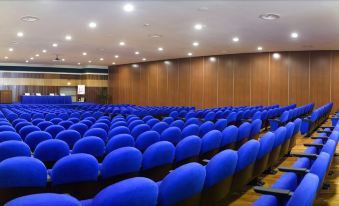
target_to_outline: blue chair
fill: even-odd
[[[170,127],[166,129],[161,133],[160,140],[163,141],[168,141],[175,145],[182,139],[182,135],[181,130],[177,127]]]
[[[103,129],[107,132],[109,130],[109,126],[107,124],[103,123],[96,123],[92,125],[91,128],[99,128]]]
[[[19,197],[6,203],[5,206],[47,206],[45,205],[52,206],[80,206],[81,202],[75,198],[69,195],[65,194],[44,193],[40,193],[42,194],[34,194],[21,197]]]
[[[293,122],[290,122],[285,125],[286,131],[286,135],[283,143],[281,147],[279,158],[280,159],[281,159],[286,155],[289,153],[289,149],[290,141],[293,135],[294,129],[295,126]]]
[[[165,117],[161,120],[164,122],[165,122],[170,125],[174,120],[174,118],[172,117]]]
[[[42,131],[36,131],[29,133],[26,137],[25,141],[30,148],[32,152],[33,151],[34,151],[36,147],[39,143],[44,141],[47,140],[52,139],[52,137],[49,133]]]
[[[177,127],[181,129],[183,129],[185,125],[184,121],[182,120],[177,120],[173,121],[170,125],[172,127]]]
[[[238,129],[238,135],[237,139],[236,148],[240,148],[240,146],[247,142],[249,140],[252,126],[250,123],[246,122],[245,122],[241,124]]]
[[[47,140],[42,142],[38,144],[34,152],[34,156],[35,158],[40,160],[45,164],[47,168],[52,168],[55,162],[64,157],[69,155],[70,151],[70,149],[68,145],[64,141],[53,139],[49,140]]]
[[[238,159],[237,152],[232,150],[224,150],[216,155],[210,160],[206,166],[206,176],[202,198],[201,205],[203,206],[214,205],[225,198],[229,194],[231,187],[233,177],[236,167]]]
[[[220,147],[221,147],[221,150],[228,149],[235,149],[236,147],[236,143],[238,135],[238,128],[236,126],[232,125],[231,125],[227,127],[222,131],[222,139]]]
[[[117,122],[112,122],[110,129],[112,129],[119,126],[123,126],[127,127],[127,123],[124,121],[115,121]]]
[[[134,139],[131,135],[127,134],[118,134],[109,139],[109,140],[106,146],[106,150],[105,153],[108,154],[113,151],[122,147],[134,147],[135,145]]]
[[[176,145],[175,156],[175,167],[178,167],[184,164],[191,162],[196,162],[199,160],[199,156],[201,148],[202,142],[200,137],[193,135],[191,136],[189,136],[183,139]]]
[[[58,124],[64,120],[60,118],[54,118],[49,121],[56,125],[57,124]]]
[[[131,147],[124,147],[113,151],[107,155],[104,159],[102,163],[101,169],[101,173],[103,186],[107,186],[119,181],[136,176],[137,176],[141,168],[142,164],[142,153],[135,148]]]
[[[43,121],[37,124],[37,126],[43,131],[48,127],[52,125],[53,125],[53,123],[49,121]]]
[[[72,154],[83,153],[89,154],[95,157],[100,160],[103,158],[105,151],[105,143],[101,138],[94,136],[87,136],[77,141],[74,145],[72,150]]]
[[[256,120],[252,121],[251,126],[250,137],[251,139],[255,139],[257,140],[259,139],[259,135],[262,127],[262,120],[260,119],[254,119]]]
[[[32,132],[37,131],[41,131],[39,127],[31,125],[27,125],[27,126],[22,127],[19,132],[20,135],[23,140],[25,140],[27,135]]]
[[[147,124],[151,127],[152,127],[159,122],[160,122],[160,120],[153,118],[151,119],[150,119],[145,123]]]
[[[65,120],[60,122],[57,124],[65,128],[66,129],[68,129],[71,125],[75,124],[73,122],[68,120]]]
[[[3,142],[10,140],[22,141],[22,140],[19,134],[15,132],[11,131],[2,131],[4,132],[0,132],[0,143]]]
[[[36,118],[38,119],[33,119],[31,123],[36,126],[41,122],[45,121],[45,120],[41,118]]]
[[[221,131],[223,131],[227,126],[227,119],[218,119],[215,124],[215,129]]]
[[[0,190],[1,194],[0,199],[0,203],[2,206],[6,202],[20,196],[37,193],[43,192],[46,188],[47,184],[47,170],[43,163],[36,159],[29,157],[14,157],[7,159],[0,162]]]
[[[215,155],[216,154],[217,154],[220,148],[222,138],[222,134],[220,131],[216,130],[212,130],[204,135],[202,138],[202,143],[200,153],[200,157],[202,160],[205,159],[209,159]]]
[[[0,128],[0,132],[6,131],[10,131],[15,132],[16,131],[12,126],[6,125],[1,125]]]
[[[214,130],[215,126],[214,123],[210,121],[208,121],[204,122],[204,123],[200,125],[199,130],[199,136],[201,136],[201,137],[205,135],[207,133],[212,130]]]
[[[199,126],[203,123],[199,120],[200,119],[193,117],[195,118],[191,118],[187,119],[187,121],[185,123],[186,127],[187,126],[191,124],[195,124]]]
[[[78,131],[81,135],[82,137],[84,134],[88,129],[88,126],[86,124],[80,123],[76,123],[72,125],[67,129],[70,129]]]
[[[92,128],[88,130],[84,133],[84,135],[82,136],[86,137],[91,136],[95,136],[101,138],[105,143],[107,140],[107,133],[104,129],[100,128]]]
[[[141,151],[143,152],[145,150],[151,145],[159,141],[160,141],[160,136],[158,132],[154,131],[146,131],[139,135],[135,141],[135,147]]]
[[[81,139],[81,134],[75,130],[64,130],[60,132],[56,135],[55,139],[57,139],[61,140],[65,142],[69,145],[69,148],[73,148],[74,143]]]
[[[142,173],[143,176],[153,179],[155,181],[161,180],[172,168],[172,164],[174,160],[175,154],[175,148],[172,143],[165,141],[160,141],[150,146],[145,150],[143,154]]]
[[[157,131],[160,135],[165,129],[169,128],[169,126],[166,122],[159,122],[155,124],[152,128],[152,130]]]
[[[166,176],[162,181],[158,183],[159,187],[158,204],[162,206],[183,205],[183,206],[190,205],[200,205],[201,193],[203,189],[205,180],[206,174],[205,168],[201,165],[197,163],[188,163],[176,169]]]
[[[182,134],[183,138],[188,137],[186,136],[196,135],[194,136],[199,136],[199,126],[195,124],[191,124],[189,125],[184,128],[183,127]]]
[[[4,160],[12,157],[21,156],[25,156],[30,157],[31,153],[29,146],[23,142],[14,140],[10,140],[0,143],[0,162]]]
[[[79,123],[80,119],[75,117],[71,117],[67,120],[73,122],[74,124]],[[72,116],[72,115],[71,114],[71,116]]]
[[[157,184],[150,180],[146,178],[140,177],[136,177],[130,179],[124,180],[110,186],[104,189],[99,193],[91,200],[86,200],[82,201],[82,206],[157,206],[158,189]]]
[[[149,131],[150,129],[150,127],[146,124],[138,124],[140,125],[136,125],[131,131],[131,134],[135,139],[141,134],[144,132]]]
[[[296,144],[296,139],[298,132],[299,134],[300,128],[302,121],[301,119],[297,118],[297,119],[293,121],[295,122],[293,122],[295,126],[294,128],[293,135],[290,141],[289,150],[290,152],[292,149]]]
[[[144,124],[144,121],[143,121],[139,119],[135,120],[131,122],[129,123],[131,124],[128,124],[129,129],[132,130],[134,130],[132,129],[138,125],[143,124]]]
[[[53,113],[49,113],[45,115],[45,119],[48,121],[49,121],[54,118],[57,118],[57,115]]]
[[[19,132],[21,128],[28,125],[32,125],[33,124],[27,121],[22,121],[24,122],[20,122],[15,125],[15,129],[18,133]],[[12,129],[9,130],[12,131]]]
[[[52,181],[52,190],[57,193],[67,193],[79,199],[87,199],[94,196],[97,192],[97,182],[99,170],[98,162],[92,155],[86,154],[75,154],[64,157],[55,163],[52,169],[51,175]]]
[[[120,134],[130,134],[130,131],[128,127],[124,126],[118,126],[112,129],[108,132],[108,139],[112,138],[112,137],[117,135]]]
[[[278,163],[278,162],[280,155],[281,148],[286,136],[287,131],[285,127],[279,127],[278,129],[274,131],[275,137],[275,138],[272,150],[270,154],[269,160],[268,162],[268,166],[271,167]]]
[[[65,130],[65,128],[59,125],[50,125],[52,126],[48,126],[44,131],[49,133],[54,139],[57,135],[57,134]]]

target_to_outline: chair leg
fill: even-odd
[[[277,172],[277,170],[274,170],[274,169],[270,167],[271,168],[268,168],[265,172],[264,170],[264,174],[268,174],[275,175]]]
[[[258,177],[254,179],[249,183],[248,184],[248,185],[255,186],[261,186],[265,185],[265,182],[261,181],[263,180]]]

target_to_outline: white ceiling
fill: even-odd
[[[10,1],[2,0],[0,4],[0,62],[23,63],[31,57],[36,59],[30,63],[47,64],[60,64],[52,61],[56,53],[67,60],[61,64],[75,65],[79,62],[83,65],[89,65],[88,61],[92,59],[92,65],[111,65],[113,61],[119,64],[139,62],[144,56],[149,61],[154,60],[187,57],[187,52],[192,52],[194,56],[252,52],[256,52],[257,46],[262,46],[265,51],[339,49],[339,1],[333,1],[201,1],[135,1],[130,1],[135,7],[135,11],[130,13],[125,12],[122,8],[126,1],[82,1],[78,0],[68,1],[47,0],[43,1]],[[272,13],[279,14],[281,18],[274,21],[265,21],[257,17],[265,13]],[[41,20],[31,23],[24,22],[19,19],[27,15],[36,16]],[[202,31],[196,31],[193,27],[197,22],[207,26]],[[90,21],[94,21],[98,24],[96,29],[91,29],[87,26]],[[291,39],[289,34],[294,31],[299,33],[299,39]],[[65,34],[72,35],[73,41],[65,41]],[[24,37],[19,38],[15,35],[19,31],[24,32]],[[231,41],[234,36],[240,37],[240,41],[236,43]],[[149,38],[153,34],[164,35],[160,38]],[[120,41],[127,42],[125,47],[118,46]],[[197,41],[201,44],[197,47],[192,46],[193,41]],[[158,47],[164,47],[164,52],[156,51]],[[59,44],[58,48],[51,47],[54,42]],[[46,54],[41,53],[42,49],[49,50]],[[10,47],[14,48],[13,52],[7,51]],[[135,55],[134,51],[139,51],[141,55]],[[120,55],[118,59],[113,58],[116,54]],[[83,56],[81,52],[87,52],[87,56]],[[34,57],[38,52],[40,57]],[[145,27],[146,22],[151,26]],[[102,57],[105,61],[99,61]],[[6,61],[5,56],[9,57]]]

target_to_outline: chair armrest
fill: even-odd
[[[312,147],[321,148],[325,145],[321,144],[309,143],[305,143],[304,146],[308,147]]]
[[[318,139],[327,140],[330,138],[326,136],[316,136],[318,137],[312,136],[311,139]]]
[[[307,154],[301,153],[303,154],[290,154],[290,156],[295,157],[304,157],[314,160],[316,159],[318,155],[316,154]]]
[[[283,167],[278,167],[278,170],[282,172],[292,172],[298,174],[300,174],[304,175],[308,173],[310,171],[306,168],[299,168]]]
[[[327,131],[323,130],[319,131],[318,129],[317,133],[324,133],[331,134],[333,132],[331,131]]]
[[[321,126],[318,128],[327,129],[325,128],[332,129],[333,131],[334,127],[335,126]]]
[[[262,194],[268,195],[272,195],[278,197],[278,198],[287,199],[291,197],[293,193],[289,190],[280,189],[268,188],[256,186],[254,188],[255,193],[256,192]]]

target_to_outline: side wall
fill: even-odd
[[[110,66],[109,71],[108,85],[110,98],[110,103],[127,103],[141,105],[191,105],[199,108],[232,105],[261,105],[279,104],[284,105],[292,103],[303,104],[314,102],[317,107],[331,101],[335,102],[335,108],[339,107],[339,87],[337,86],[339,77],[339,51],[300,51],[296,52],[281,52],[281,59],[272,59],[272,53],[235,54],[210,57],[199,57],[171,60],[167,62],[160,61],[141,63],[136,67],[126,65]]]

